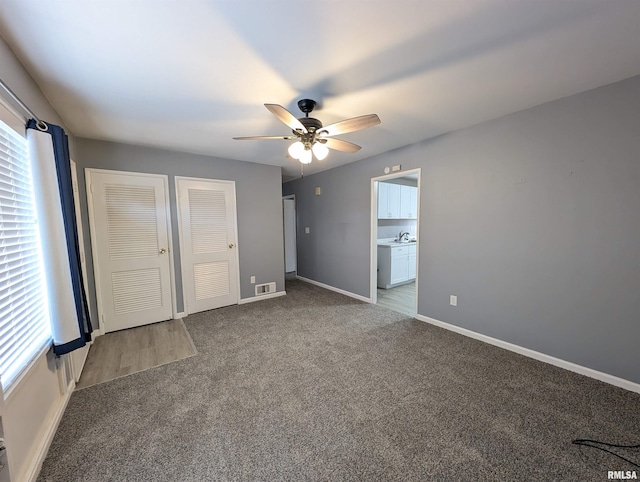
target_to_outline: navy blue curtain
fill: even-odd
[[[27,124],[27,129],[36,129],[51,135],[57,175],[58,186],[60,194],[62,214],[64,224],[72,285],[79,328],[79,337],[63,344],[54,345],[54,354],[61,355],[70,352],[85,345],[91,338],[92,327],[90,319],[87,300],[84,292],[77,229],[68,143],[68,138],[63,129],[58,125],[39,123],[32,118]]]

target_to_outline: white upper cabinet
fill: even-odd
[[[400,203],[401,187],[400,185],[381,182],[378,185],[378,219],[396,219],[400,218]]]
[[[417,219],[417,187],[381,182],[378,185],[378,219]]]
[[[417,187],[401,185],[400,208],[400,218],[405,219],[417,219]]]
[[[390,213],[388,209],[388,191],[387,184],[380,182],[378,185],[378,219],[386,219],[390,217]]]

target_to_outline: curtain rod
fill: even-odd
[[[11,89],[1,78],[0,80],[0,85],[18,105],[32,118],[35,119],[38,124],[42,123],[40,120],[26,105]]]

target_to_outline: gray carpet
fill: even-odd
[[[640,395],[556,368],[356,300],[298,281],[287,282],[287,296],[188,316],[184,320],[198,351],[196,356],[79,391],[72,396],[38,481],[86,481],[325,480],[329,481],[421,480],[607,480],[608,470],[631,470],[635,467],[603,452],[570,444],[574,438],[589,438],[624,444],[640,443]],[[639,450],[618,449],[619,453],[640,463]]]

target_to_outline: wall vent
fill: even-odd
[[[258,296],[276,292],[276,284],[275,282],[271,282],[269,283],[259,284],[255,286],[255,295]]]

